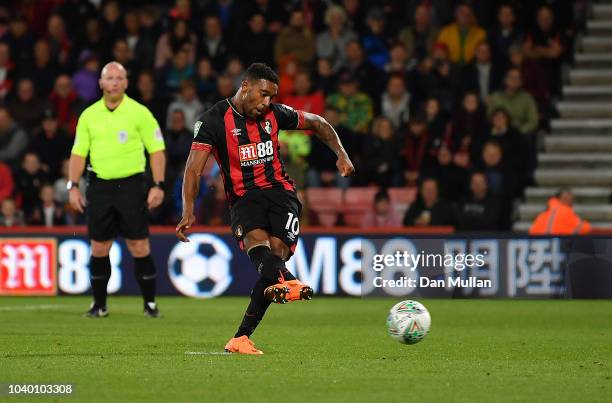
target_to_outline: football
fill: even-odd
[[[419,342],[429,333],[431,322],[431,318],[429,313],[425,306],[416,301],[410,300],[406,300],[398,303],[392,307],[388,315],[386,324],[389,335],[395,340],[405,344],[414,344]]]

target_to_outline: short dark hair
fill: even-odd
[[[279,83],[279,78],[272,68],[267,65],[263,63],[253,63],[247,68],[245,75],[245,80],[250,81],[254,81],[262,79],[266,80],[278,85]]]

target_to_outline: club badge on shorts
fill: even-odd
[[[118,141],[123,144],[126,143],[127,139],[128,139],[128,135],[127,131],[123,130],[122,130],[118,132]]]
[[[237,227],[235,229],[235,235],[239,240],[242,237],[243,233],[243,227],[241,225],[237,225]]]

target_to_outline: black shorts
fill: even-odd
[[[147,196],[147,185],[143,174],[139,174],[125,178],[110,180],[95,178],[91,179],[86,193],[88,214],[87,218],[88,232],[90,238],[96,241],[105,241],[113,239],[119,235],[127,239],[143,239],[148,237],[149,233],[148,225]]]
[[[299,230],[299,218],[302,206],[295,193],[279,188],[268,188],[259,190],[251,190],[234,202],[230,210],[232,232],[238,241],[239,245],[243,248],[243,236],[254,229],[264,229],[272,236],[280,238],[289,248],[292,255],[298,240]]]

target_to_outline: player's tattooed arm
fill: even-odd
[[[210,150],[202,149],[192,149],[187,160],[184,174],[182,191],[183,205],[183,209],[182,218],[176,228],[176,235],[181,241],[185,242],[189,241],[184,233],[195,223],[194,204],[199,191],[200,178],[210,154]]]
[[[325,143],[336,155],[338,159],[336,164],[339,171],[343,177],[349,176],[353,173],[355,169],[334,128],[322,117],[318,115],[306,112],[302,112],[304,117],[304,121],[302,129],[313,130],[319,139]]]

